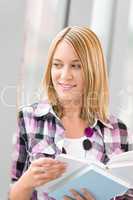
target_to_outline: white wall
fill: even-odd
[[[12,1],[8,0],[0,0],[0,200],[4,200],[8,198],[6,197],[9,185],[9,174],[11,155],[11,150],[12,136],[15,130],[16,106],[16,84],[18,77],[18,69],[21,64],[21,60],[23,53],[23,24],[25,9],[25,1],[20,1],[16,0]]]

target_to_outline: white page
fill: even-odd
[[[109,168],[107,171],[109,171],[109,172],[117,177],[118,177],[127,182],[131,185],[131,188],[133,188],[133,165],[132,165],[126,164],[128,165],[122,166]]]
[[[132,163],[131,162],[133,163],[133,151],[127,151],[129,152],[124,152],[117,155],[115,155],[111,157],[109,163],[108,161],[108,165],[112,165],[111,164],[123,162],[123,163],[126,162],[127,163],[128,162]]]

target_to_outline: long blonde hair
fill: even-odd
[[[81,63],[84,75],[85,81],[85,90],[83,100],[83,104],[81,112],[81,118],[88,121],[89,125],[93,124],[95,117],[103,121],[106,121],[108,117],[109,99],[108,77],[107,72],[107,68],[105,62],[101,45],[99,40],[95,33],[85,26],[81,27],[77,26],[67,27],[58,33],[52,42],[48,52],[48,58],[47,62],[45,75],[42,82],[44,91],[46,90],[49,102],[53,107],[58,116],[61,117],[63,113],[62,114],[62,109],[58,99],[52,83],[51,74],[52,60],[56,49],[58,45],[61,41],[65,40],[70,43],[73,47],[79,58]]]

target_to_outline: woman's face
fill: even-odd
[[[81,63],[74,49],[71,44],[67,43],[66,41],[62,41],[57,47],[53,57],[52,63],[51,74],[53,85],[56,92],[60,100],[74,100],[78,101],[82,98],[83,92],[84,83],[83,76],[83,72],[81,68]]]

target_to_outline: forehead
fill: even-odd
[[[60,42],[56,48],[54,53],[53,58],[54,59],[59,58],[57,59],[62,59],[66,58],[71,60],[75,59],[79,60],[78,56],[74,48],[70,42],[64,40]]]

